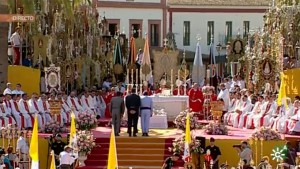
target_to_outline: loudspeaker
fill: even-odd
[[[206,146],[206,138],[204,137],[198,136],[197,135],[196,140],[199,140],[201,144],[201,148],[205,150]]]

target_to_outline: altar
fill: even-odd
[[[155,110],[159,110],[164,109],[167,115],[167,120],[169,121],[173,121],[179,113],[189,107],[189,100],[188,96],[162,96],[157,95],[153,96],[149,96],[153,99],[153,107]]]

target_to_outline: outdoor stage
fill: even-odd
[[[138,137],[128,137],[127,129],[122,127],[120,137],[116,137],[119,165],[127,167],[132,165],[133,169],[140,169],[134,166],[149,165],[149,168],[158,168],[163,162],[164,158],[170,155],[168,148],[172,146],[172,140],[179,136],[181,136],[183,132],[180,130],[172,128],[170,129],[151,129],[150,133],[150,137],[141,137],[139,131]],[[216,145],[220,147],[222,154],[220,161],[222,163],[226,163],[230,166],[237,166],[239,159],[236,150],[232,147],[234,144],[238,144],[242,141],[249,139],[253,130],[243,129],[238,129],[229,127],[229,136],[218,135],[208,135],[204,134],[203,130],[196,130],[191,132],[194,136],[206,138],[204,139],[207,146],[209,143],[209,139],[213,136],[216,140]],[[104,168],[106,164],[110,134],[111,130],[109,127],[98,127],[93,130],[94,138],[96,138],[96,143],[102,147],[96,147],[86,162],[87,166],[82,169]],[[259,162],[263,156],[269,156],[272,160],[271,156],[272,150],[277,146],[281,146],[285,144],[285,141],[257,141],[257,146],[252,144],[252,148],[255,154],[253,160]],[[47,161],[48,145],[47,138],[52,135],[40,133],[39,138],[40,168],[46,168]],[[285,135],[285,139],[292,142],[295,145],[300,138],[299,136]],[[132,162],[133,159],[126,159],[130,157],[131,151],[136,156],[131,156],[135,159],[137,155],[142,159]],[[271,160],[271,165],[276,166],[277,165],[276,161]],[[67,134],[63,134],[65,142]],[[156,154],[155,157],[150,155],[152,153]],[[0,139],[0,145],[2,145],[2,139]],[[145,160],[149,160],[149,164],[146,163]],[[140,167],[146,169],[148,167]],[[7,142],[6,138],[4,142]]]

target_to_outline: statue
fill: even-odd
[[[176,50],[177,49],[176,40],[175,42],[175,37],[174,33],[170,32],[166,35],[167,40],[168,39],[167,43],[168,41],[167,46],[167,48],[170,50]]]
[[[264,74],[267,75],[271,73],[271,67],[269,62],[267,61],[264,66]]]

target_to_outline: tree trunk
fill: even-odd
[[[2,93],[6,86],[7,78],[8,60],[7,49],[8,43],[8,39],[7,34],[8,36],[9,23],[0,23],[0,44],[0,93]],[[0,0],[0,14],[7,14],[9,13],[8,8],[7,0]]]

